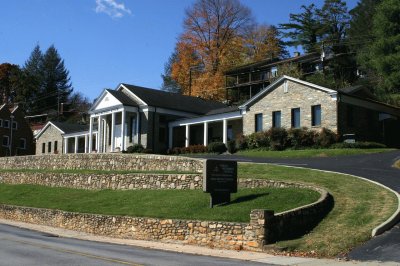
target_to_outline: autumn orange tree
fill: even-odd
[[[274,27],[260,26],[255,23],[250,10],[237,0],[197,0],[192,6],[186,10],[183,26],[184,31],[180,36],[176,45],[174,53],[167,64],[168,68],[164,77],[164,85],[169,78],[169,85],[172,79],[174,86],[178,87],[180,92],[186,95],[199,96],[203,98],[220,100],[224,98],[224,71],[235,66],[252,61],[271,57],[275,58],[281,56],[284,50],[279,41],[278,33]]]

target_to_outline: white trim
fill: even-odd
[[[63,135],[64,138],[69,138],[77,136],[79,136],[77,137],[82,136],[88,135],[91,134],[87,131],[79,131],[81,132],[77,132],[66,134]],[[93,135],[95,133],[97,133],[97,131],[93,131]]]
[[[288,76],[284,75],[272,83],[264,89],[262,90],[253,97],[243,104],[243,105],[239,106],[239,109],[243,109],[243,110],[247,109],[248,106],[251,105],[261,97],[268,92],[272,90],[283,81],[285,81],[289,80],[293,82],[299,83],[306,86],[328,93],[332,96],[337,94],[337,91],[324,87],[311,83],[298,79]]]
[[[206,122],[210,122],[221,121],[225,119],[228,120],[232,120],[242,118],[241,112],[239,111],[235,111],[233,112],[225,113],[206,116],[202,116],[198,117],[185,119],[174,121],[169,123],[169,126],[173,127],[180,126],[196,124],[200,124]]]
[[[59,128],[54,124],[50,121],[36,134],[35,139],[38,139],[39,138],[41,134],[43,134],[46,129],[51,125],[55,127],[55,128],[61,132],[61,134],[65,134],[65,132]]]
[[[199,115],[197,114],[186,112],[163,108],[150,106],[145,106],[139,108],[141,112],[153,112],[157,111],[157,113],[167,114],[171,115],[180,116],[187,118],[191,118],[196,117]],[[177,104],[179,104],[178,101]]]

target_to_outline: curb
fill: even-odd
[[[400,194],[395,191],[392,189],[380,183],[363,177],[350,174],[332,171],[310,168],[295,166],[273,163],[259,163],[261,164],[265,164],[274,165],[292,168],[306,169],[310,170],[314,170],[327,173],[331,173],[340,174],[356,178],[372,183],[388,190],[396,195],[398,201],[398,205],[397,210],[393,213],[394,214],[385,221],[373,229],[370,236],[374,237],[381,234],[390,229],[396,224],[400,221]],[[250,163],[248,162],[243,162],[246,163]],[[255,162],[250,162],[253,163]]]

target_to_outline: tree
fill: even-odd
[[[396,0],[383,0],[381,4],[377,7],[375,16],[373,18],[373,34],[375,38],[371,45],[370,50],[371,55],[370,59],[370,63],[379,76],[377,94],[383,99],[394,98],[391,96],[397,97],[397,102],[393,102],[398,105],[398,95],[400,92],[400,21],[400,2]]]
[[[44,106],[49,109],[54,109],[59,108],[59,104],[67,102],[70,94],[72,93],[73,89],[71,84],[68,70],[64,67],[64,60],[60,56],[53,44],[47,50],[43,56],[42,67],[43,78],[42,81],[42,92],[48,96],[43,99]]]
[[[20,80],[21,72],[20,68],[16,65],[11,64],[7,63],[2,63],[4,64],[0,64],[0,105],[5,104],[14,103],[15,101],[16,94],[20,84]]]
[[[220,90],[223,85],[223,71],[228,68],[243,62],[241,59],[244,53],[243,47],[245,34],[253,25],[253,20],[250,10],[244,6],[237,0],[197,0],[191,7],[186,10],[184,22],[184,31],[177,42],[176,49],[176,60],[172,63],[171,76],[181,89],[183,94],[191,95],[195,95],[199,92],[208,98],[222,98],[224,94],[222,90]]]
[[[256,25],[250,29],[248,33],[245,38],[245,48],[247,52],[246,59],[251,62],[254,62],[266,59],[284,58],[288,56],[288,53],[283,43],[280,38],[280,33],[276,27],[263,24],[261,25]]]
[[[178,83],[173,79],[171,75],[172,73],[172,67],[175,62],[177,62],[178,58],[178,52],[175,50],[171,56],[169,58],[167,62],[164,66],[164,74],[161,75],[162,79],[163,79],[163,83],[161,87],[162,90],[169,92],[177,93],[181,93],[181,88],[180,88]]]
[[[322,26],[319,18],[317,14],[317,9],[314,4],[308,6],[302,5],[301,8],[305,11],[299,14],[290,14],[289,23],[280,24],[281,29],[283,32],[283,36],[290,39],[290,40],[285,43],[290,46],[300,46],[308,53],[318,51],[320,50],[319,42],[321,38],[322,30]]]

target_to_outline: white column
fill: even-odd
[[[169,138],[168,145],[169,148],[172,148],[173,144],[173,127],[171,126],[169,126],[168,129],[169,130],[168,137]]]
[[[88,141],[89,135],[85,135],[85,148],[84,153],[88,153]]]
[[[100,140],[101,124],[100,126],[101,122],[101,118],[99,115],[97,118],[97,130],[96,143],[96,147],[97,153],[101,152],[99,151],[100,145]]]
[[[111,124],[111,152],[114,152],[115,148],[115,135],[114,137],[115,133],[115,114],[113,111],[112,115]]]
[[[78,153],[78,136],[75,136],[75,141],[74,145],[75,143],[74,148],[74,153]]]
[[[67,154],[68,152],[68,138],[64,138],[64,154]]]
[[[190,127],[191,126],[187,125],[185,127],[185,147],[188,147],[190,143]]]
[[[122,122],[121,127],[121,151],[125,150],[125,122],[126,114],[124,109],[122,112],[121,124]]]
[[[103,122],[102,116],[99,116],[98,121],[98,137],[97,148],[97,152],[100,153],[102,152],[103,142],[102,143],[103,135],[103,130],[102,132],[103,124],[102,126]]]
[[[208,122],[204,122],[204,146],[207,146],[208,144]]]
[[[91,116],[90,115],[89,124],[89,136],[88,151],[86,152],[91,153],[92,151],[92,146],[93,130],[93,120]],[[85,145],[86,147],[86,142]]]
[[[225,119],[223,119],[223,143],[226,144],[227,144],[227,120]]]
[[[102,140],[102,152],[105,153],[107,152],[106,146],[107,142],[107,122],[105,118],[103,118],[102,125],[103,125]]]
[[[140,143],[139,139],[140,140],[139,134],[140,135],[139,129],[140,117],[140,113],[138,110],[136,113],[136,132],[137,144],[141,144]]]

